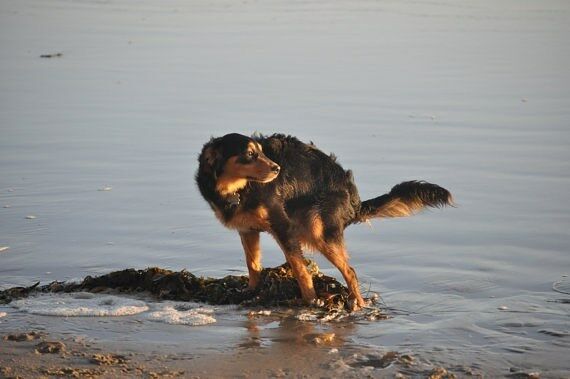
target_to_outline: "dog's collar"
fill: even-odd
[[[226,203],[227,201],[227,206],[232,207],[237,207],[240,203],[240,197],[239,193],[235,192],[225,197]]]

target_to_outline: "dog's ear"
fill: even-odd
[[[222,148],[218,142],[214,140],[204,146],[201,156],[200,154],[200,165],[205,173],[211,173],[215,174],[217,170],[220,165],[222,157]]]

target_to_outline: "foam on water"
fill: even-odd
[[[0,312],[0,318],[7,316],[7,313],[5,312]]]
[[[214,308],[205,308],[196,303],[165,302],[160,304],[159,305],[157,310],[150,313],[147,316],[149,320],[171,324],[176,324],[196,326],[209,324],[217,322],[213,316]]]
[[[109,295],[96,295],[89,293],[80,292],[71,294],[44,294],[37,296],[19,300],[12,302],[10,305],[20,310],[28,313],[40,315],[73,317],[76,316],[124,316],[138,314],[147,311],[149,308],[145,302],[128,298]]]
[[[296,316],[297,319],[301,321],[317,321],[318,319],[317,315],[312,313],[306,312],[305,313],[301,313]]]

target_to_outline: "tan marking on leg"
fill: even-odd
[[[285,254],[287,261],[291,267],[293,271],[295,277],[299,285],[301,292],[302,297],[305,303],[310,304],[317,298],[316,293],[314,287],[312,278],[305,265],[305,261],[304,260],[301,251],[297,252],[286,252]]]
[[[345,248],[342,244],[334,245],[325,243],[318,247],[319,249],[324,256],[341,272],[346,282],[350,292],[350,297],[356,300],[358,307],[363,307],[365,303],[361,295],[359,286],[356,274],[353,268],[348,264],[348,255]]]
[[[261,260],[260,237],[259,232],[240,232],[239,234],[244,249],[247,267],[248,267],[249,277],[248,289],[252,290],[256,288],[259,282],[262,269]]]
[[[287,261],[291,268],[300,288],[301,294],[303,299],[307,304],[311,304],[317,298],[313,283],[312,276],[308,271],[301,250],[297,251],[288,251],[279,241],[274,235],[276,241],[281,248]]]

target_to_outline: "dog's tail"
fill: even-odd
[[[354,222],[363,222],[373,218],[383,218],[404,217],[413,215],[427,207],[431,207],[440,208],[444,206],[454,206],[453,198],[449,191],[437,185],[422,181],[407,181],[399,184],[393,187],[389,193],[372,199],[367,200],[361,203],[360,211],[357,218]]]

